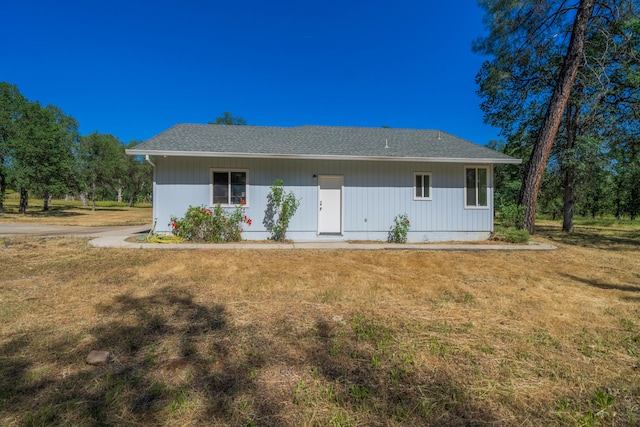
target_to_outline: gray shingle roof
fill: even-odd
[[[213,157],[310,158],[362,159],[367,160],[407,160],[486,163],[520,163],[520,160],[438,130],[423,130],[383,128],[336,127],[324,126],[279,127],[178,124],[127,151],[131,155],[192,156]]]

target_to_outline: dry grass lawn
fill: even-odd
[[[396,426],[405,425],[482,426],[595,425],[630,426],[640,423],[640,232],[636,229],[606,231],[585,229],[569,237],[547,225],[537,238],[560,246],[553,252],[319,251],[196,251],[93,249],[82,239],[4,239],[0,244],[0,425],[148,425],[171,426],[197,425]],[[84,359],[92,349],[110,350],[114,359],[106,366],[88,366]]]
[[[10,196],[5,202],[5,211],[0,214],[0,223],[22,223],[56,225],[83,226],[117,226],[144,225],[152,223],[152,210],[149,204],[136,205],[135,207],[127,207],[126,203],[98,202],[96,210],[92,211],[91,206],[82,206],[79,201],[52,200],[49,211],[43,212],[43,200],[31,200],[26,214],[18,214],[18,199]]]

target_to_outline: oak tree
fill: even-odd
[[[6,82],[0,82],[0,213],[4,211],[4,201],[9,181],[9,177],[11,160],[11,147],[15,142],[18,131],[18,119],[21,117],[23,108],[27,101],[15,85],[10,84]]]
[[[118,185],[122,176],[126,173],[126,163],[127,159],[124,151],[124,147],[121,143],[115,136],[108,134],[100,134],[95,132],[85,136],[81,137],[78,151],[79,167],[79,172],[82,191],[91,199],[92,205],[92,210],[95,210],[97,196],[99,191],[109,190],[114,190]]]

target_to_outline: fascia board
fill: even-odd
[[[124,151],[129,155],[147,155],[165,157],[186,157],[237,158],[289,159],[330,160],[352,160],[375,161],[393,161],[416,162],[451,163],[492,164],[518,164],[522,163],[522,159],[510,158],[460,158],[438,157],[402,157],[380,156],[358,156],[303,154],[252,153],[214,152],[190,151],[178,151],[144,150],[128,149]]]

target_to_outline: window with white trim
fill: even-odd
[[[414,172],[414,200],[431,200],[431,172]]]
[[[238,205],[248,203],[247,197],[248,193],[248,171],[244,170],[212,170],[211,174],[212,184],[212,205]]]
[[[465,167],[465,206],[468,208],[484,208],[488,207],[488,180],[489,175],[487,167]]]

